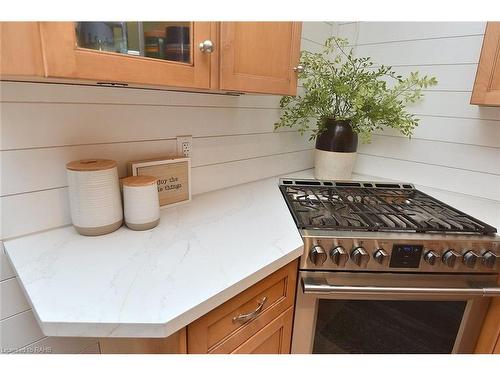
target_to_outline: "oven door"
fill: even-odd
[[[292,344],[292,353],[448,353],[472,353],[492,295],[500,295],[500,289],[496,283],[496,275],[462,275],[410,274],[346,272],[311,272],[301,271],[299,277]]]

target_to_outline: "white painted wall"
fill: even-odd
[[[437,77],[439,84],[426,91],[424,101],[410,108],[421,120],[413,138],[408,140],[392,130],[376,133],[371,144],[360,146],[358,159],[355,168],[356,173],[412,182],[417,184],[481,197],[500,202],[500,108],[477,107],[469,103],[485,27],[484,22],[357,22],[337,25],[337,34],[349,39],[358,56],[371,56],[377,65],[392,65],[400,74],[417,70],[424,74],[431,74]]]
[[[0,143],[1,177],[0,205],[1,213],[0,239],[10,238],[70,224],[65,167],[67,161],[83,158],[110,158],[118,161],[120,175],[124,177],[126,161],[167,155],[175,152],[175,136],[185,134],[193,134],[192,178],[194,194],[312,167],[312,146],[307,139],[292,131],[273,132],[273,124],[279,117],[279,96],[245,95],[241,97],[146,90],[29,83],[5,83],[1,84],[1,139]],[[0,279],[1,306],[0,325],[0,347],[2,351],[70,353],[96,352],[96,339],[85,339],[45,337],[38,327],[33,313],[6,258],[2,247],[0,251],[1,270]],[[302,48],[314,50],[332,33],[333,26],[327,23],[318,22],[303,24]]]

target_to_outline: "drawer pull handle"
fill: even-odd
[[[262,310],[265,303],[267,299],[267,297],[263,297],[258,303],[258,305],[256,309],[250,313],[242,314],[236,316],[232,318],[233,323],[240,322],[245,322],[257,316]]]

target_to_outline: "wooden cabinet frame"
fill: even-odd
[[[45,77],[72,79],[82,79],[109,82],[109,81],[151,85],[178,86],[192,88],[206,89],[210,88],[211,54],[202,53],[196,46],[203,40],[213,38],[213,24],[209,22],[192,22],[192,63],[189,64],[129,55],[78,48],[73,22],[40,22],[40,31],[45,63]]]
[[[500,22],[488,22],[486,28],[474,85],[470,103],[473,104],[491,106],[500,106]]]

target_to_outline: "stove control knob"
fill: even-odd
[[[345,250],[342,246],[336,246],[331,250],[330,255],[332,262],[338,266],[343,267],[346,263],[349,257],[348,253]]]
[[[312,247],[312,248],[309,255],[310,260],[317,266],[321,266],[326,260],[327,259],[327,255],[325,251],[322,246],[318,245],[316,245]]]
[[[486,267],[491,268],[493,269],[498,261],[499,263],[500,261],[500,255],[498,255],[491,251],[488,251],[484,253],[482,257],[482,262]]]
[[[379,264],[383,265],[387,263],[389,259],[389,255],[388,254],[384,249],[380,248],[381,249],[377,249],[374,254],[374,258]]]
[[[424,259],[427,263],[431,265],[435,265],[437,260],[441,257],[437,254],[437,253],[432,250],[430,250],[424,254]]]
[[[355,247],[351,253],[350,256],[353,262],[360,267],[366,267],[366,266],[369,261],[370,257],[369,255],[363,247]]]
[[[468,250],[463,256],[462,262],[468,267],[470,268],[474,268],[476,266],[477,260],[481,257],[472,250]]]
[[[451,268],[453,268],[454,267],[457,260],[460,256],[461,255],[455,252],[455,251],[450,249],[443,254],[442,260],[444,264]]]

